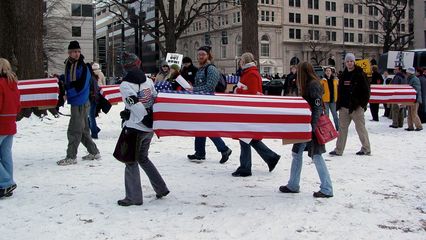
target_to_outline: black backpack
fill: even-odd
[[[226,92],[227,86],[226,76],[224,74],[220,73],[221,77],[218,82],[215,88],[215,92],[224,93]],[[205,68],[205,76],[207,79],[207,75],[208,67],[211,65],[215,66],[212,64],[208,64]]]

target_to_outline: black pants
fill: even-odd
[[[379,115],[378,117],[379,108],[379,104],[371,104],[370,102],[370,110],[374,121],[379,121]]]

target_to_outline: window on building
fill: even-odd
[[[337,33],[336,32],[332,32],[332,41],[337,41]]]
[[[424,16],[426,19],[426,1],[424,1]],[[426,42],[426,37],[425,40]],[[425,44],[425,46],[426,46],[426,45]]]
[[[301,14],[297,13],[295,15],[295,22],[297,23],[301,23]]]
[[[358,28],[361,29],[363,28],[363,23],[361,19],[359,19],[358,22]]]
[[[349,27],[354,28],[354,19],[350,19],[349,23]]]
[[[300,7],[301,5],[301,1],[299,0],[289,0],[289,6],[292,7]]]
[[[74,16],[91,17],[93,16],[93,9],[92,5],[88,4],[71,4],[71,15]]]
[[[325,4],[325,10],[327,11],[331,11],[331,2],[330,1],[326,1]]]
[[[331,41],[331,32],[330,31],[326,31],[327,40],[330,41]]]
[[[295,21],[295,14],[293,13],[289,13],[289,21],[290,23],[294,23]]]
[[[374,35],[374,43],[377,44],[379,43],[379,36],[378,35]]]
[[[363,6],[362,5],[358,5],[358,14],[363,14]]]
[[[314,17],[314,23],[315,25],[319,25],[319,17],[320,16],[316,15]]]
[[[295,29],[291,28],[289,30],[289,38],[291,39],[295,39]]]
[[[237,36],[235,42],[236,57],[237,56],[241,56],[242,54],[242,41],[240,36]]]
[[[73,26],[72,27],[72,37],[81,37],[81,27]]]
[[[264,12],[266,13],[265,17],[265,21],[269,21],[270,19],[270,12],[268,11]]]
[[[378,21],[374,21],[374,29],[377,30],[379,29],[379,25]]]
[[[332,11],[336,11],[336,2],[333,2],[331,3]]]
[[[374,43],[374,36],[371,34],[369,34],[369,43]]]
[[[263,35],[261,38],[261,56],[264,57],[269,57],[270,55],[270,41],[268,36],[267,35]]]
[[[350,42],[354,42],[354,33],[350,33]]]
[[[344,42],[348,42],[349,40],[349,33],[344,33]]]
[[[275,19],[275,15],[274,12],[271,12],[271,20],[273,23]]]
[[[301,29],[296,29],[296,39],[301,39]]]
[[[314,40],[319,40],[320,36],[319,30],[314,30]]]
[[[308,0],[308,8],[311,9],[319,9],[319,0]]]
[[[401,31],[404,32],[405,32],[405,24],[401,24]]]
[[[289,38],[292,39],[301,39],[301,29],[296,29],[290,28],[289,31]]]
[[[331,18],[332,22],[332,26],[337,26],[337,18],[335,17],[333,17]]]
[[[308,15],[308,24],[313,24],[313,15]]]
[[[369,21],[369,29],[373,29],[374,27],[373,21]]]
[[[224,45],[221,45],[221,58],[223,59],[227,58],[227,48],[226,47],[228,46]]]
[[[261,13],[261,21],[265,21],[265,11],[262,10]]]
[[[363,34],[358,34],[358,42],[362,43],[363,41]]]
[[[344,27],[349,27],[349,19],[348,18],[344,18]]]

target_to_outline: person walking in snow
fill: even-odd
[[[325,145],[318,143],[317,137],[314,133],[320,117],[323,111],[323,106],[322,102],[323,90],[320,82],[313,69],[312,65],[307,62],[303,62],[298,65],[298,70],[297,83],[300,95],[307,101],[311,109],[312,140],[307,143],[298,143],[293,145],[292,152],[292,160],[290,176],[287,185],[281,186],[279,187],[279,191],[285,193],[298,193],[300,188],[300,178],[303,160],[303,153],[307,147],[308,151],[308,155],[312,158],[318,173],[321,183],[319,191],[312,194],[316,198],[328,198],[333,197],[333,189],[331,179],[326,165],[322,155],[325,151]]]
[[[191,91],[195,92],[214,93],[217,84],[221,77],[221,75],[219,71],[211,62],[213,59],[210,46],[203,46],[198,49],[198,60],[200,67],[196,74],[194,86]],[[188,159],[192,161],[201,161],[205,160],[205,156],[206,154],[205,149],[206,141],[206,137],[195,137],[195,153],[187,156]],[[219,152],[221,152],[222,157],[219,162],[222,164],[226,162],[233,151],[228,147],[220,137],[210,137]]]
[[[99,151],[90,134],[88,118],[88,114],[90,106],[89,96],[91,76],[89,68],[84,61],[84,57],[81,53],[81,49],[78,41],[71,41],[68,47],[68,58],[65,62],[65,86],[67,102],[71,105],[71,115],[67,133],[68,141],[68,146],[66,156],[65,158],[57,162],[58,165],[63,166],[77,163],[77,153],[80,142],[85,146],[89,154],[81,158],[84,160],[92,160],[101,158]]]
[[[420,80],[416,77],[416,71],[413,67],[409,67],[406,72],[407,72],[407,80],[409,85],[415,89],[416,93],[416,102],[412,105],[408,106],[408,116],[407,118],[408,128],[404,129],[407,131],[419,131],[423,130],[423,129],[418,113],[419,104],[422,104],[422,92]],[[416,127],[414,130],[414,126]]]
[[[5,58],[0,58],[0,198],[13,196],[12,195],[17,186],[13,177],[13,169],[12,148],[13,138],[17,131],[16,122],[17,115],[20,110],[20,93],[17,87],[17,76],[12,70],[10,63]]]
[[[355,57],[353,53],[348,53],[345,57],[345,62],[346,68],[339,79],[338,90],[337,108],[339,112],[339,135],[337,140],[335,149],[328,154],[340,157],[343,154],[346,144],[349,126],[352,121],[355,123],[355,128],[362,145],[361,150],[356,153],[356,155],[370,155],[371,151],[369,139],[367,130],[365,126],[365,118],[364,113],[367,108],[367,106],[370,96],[370,90],[368,81],[363,69],[355,65]]]
[[[239,140],[241,148],[240,161],[240,165],[236,171],[232,173],[232,176],[237,177],[246,177],[252,175],[251,168],[252,164],[251,157],[251,146],[259,154],[268,166],[270,173],[274,169],[278,162],[281,156],[276,153],[270,149],[259,139],[252,139],[248,142]],[[257,95],[262,94],[262,81],[257,67],[255,61],[253,54],[249,53],[242,54],[240,62],[239,61],[240,66],[243,70],[240,81],[237,88],[234,90],[238,94],[246,94]]]
[[[140,68],[141,61],[135,54],[125,52],[122,57],[123,61],[123,67],[127,73],[120,85],[120,91],[126,109],[120,114],[123,120],[123,128],[137,132],[136,143],[136,162],[126,164],[125,173],[125,184],[126,194],[125,198],[117,202],[119,206],[142,205],[143,200],[139,166],[140,165],[148,177],[156,194],[156,198],[161,198],[167,195],[169,191],[163,179],[157,169],[151,161],[148,156],[151,140],[153,136],[153,131],[152,126],[153,122],[152,115],[152,107],[157,93],[154,87],[154,84],[151,79],[147,79],[144,73]]]

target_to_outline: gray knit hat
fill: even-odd
[[[352,53],[347,53],[345,57],[345,62],[348,61],[355,61],[355,55]]]
[[[138,57],[138,56],[133,53],[125,52],[122,55],[122,63],[123,67],[125,70],[134,68],[135,67],[139,67],[141,61]]]

